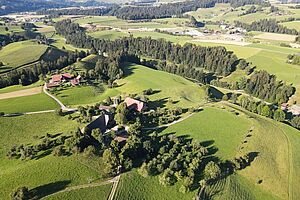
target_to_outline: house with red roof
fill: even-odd
[[[126,103],[127,108],[140,112],[144,111],[147,107],[145,102],[138,100],[128,97],[127,97],[124,102]]]

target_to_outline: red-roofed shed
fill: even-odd
[[[142,101],[138,100],[128,97],[125,100],[125,102],[127,106],[129,109],[133,109],[139,112],[140,112],[146,109],[146,103]]]

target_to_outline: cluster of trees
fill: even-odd
[[[262,10],[262,7],[257,7],[253,5],[254,6],[252,6],[248,9],[242,13],[240,14],[239,15],[239,16],[243,16],[246,15],[258,12]]]
[[[276,76],[268,74],[266,71],[255,71],[246,82],[244,85],[242,80],[240,85],[241,89],[243,89],[249,94],[272,103],[276,103],[281,104],[279,103],[287,102],[290,96],[292,96],[295,92],[295,88],[292,86],[276,80]]]
[[[164,18],[175,16],[181,16],[183,13],[196,10],[199,8],[203,8],[214,7],[216,2],[216,0],[205,0],[201,1],[193,0],[191,1],[174,3],[170,4],[163,4],[159,6],[127,6],[121,7],[111,11],[113,12],[109,13],[121,19],[130,20],[151,19]]]
[[[22,144],[17,146],[13,146],[7,153],[7,157],[10,159],[22,159],[20,160],[32,159],[36,157],[40,152],[52,149],[63,144],[64,144],[65,140],[66,140],[66,136],[60,136],[56,138],[54,134],[54,136],[49,134],[47,134],[41,141],[40,143],[33,145],[27,145],[27,146]]]
[[[295,39],[296,44],[297,43],[300,43],[300,36],[297,36]]]
[[[105,52],[107,53],[121,51],[133,55],[141,55],[150,57],[164,61],[170,61],[176,64],[181,64],[190,69],[195,68],[203,68],[219,75],[227,76],[228,75],[235,70],[236,65],[238,61],[237,57],[231,52],[227,51],[225,47],[203,47],[191,44],[186,44],[183,46],[166,41],[162,39],[140,38],[126,37],[113,41],[94,38],[87,36],[83,30],[78,25],[73,23],[69,20],[64,20],[55,24],[57,32],[62,35],[65,36],[68,42],[78,47],[87,48],[93,48],[101,52]]]
[[[286,119],[286,113],[280,108],[276,107],[272,105],[267,105],[266,103],[259,101],[253,99],[253,98],[246,96],[242,95],[239,99],[237,103],[242,107],[249,111],[266,117],[274,119],[274,120],[282,122],[283,121]],[[235,99],[235,97],[232,97],[232,99]]]
[[[253,22],[250,24],[244,23],[239,21],[235,21],[235,26],[243,28],[247,30],[248,31],[258,31],[275,33],[290,34],[294,35],[298,35],[300,33],[295,29],[290,29],[284,26],[279,24],[275,19],[261,19],[261,20]]]
[[[292,55],[288,55],[288,61],[287,62],[291,64],[298,65],[300,65],[300,55],[290,54]]]
[[[45,15],[49,15],[54,18],[54,17],[58,17],[62,15],[82,15],[89,16],[87,15],[96,16],[100,16],[107,15],[112,9],[116,9],[117,7],[112,6],[108,6],[106,7],[88,8],[76,8],[58,9],[46,9],[38,11],[37,14]]]
[[[41,60],[39,63],[26,67],[19,68],[0,75],[0,88],[3,88],[11,85],[15,85],[19,84],[24,85],[28,85],[37,81],[42,77],[40,76],[46,75],[49,71],[63,68],[77,61],[78,58],[82,58],[86,56],[86,52],[82,51],[78,51],[72,52],[70,51],[63,54],[63,55],[59,57],[55,60],[47,60],[49,56],[45,56],[45,60]]]
[[[233,6],[234,8],[243,6],[248,5],[260,5],[266,7],[270,6],[271,5],[268,1],[262,0],[229,0],[227,1],[231,4],[232,8]]]

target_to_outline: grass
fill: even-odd
[[[88,49],[79,48],[72,46],[74,45],[68,44],[67,45],[65,38],[61,37],[63,36],[57,35],[56,34],[50,39],[53,39],[53,43],[52,41],[51,45],[60,49],[66,48],[64,49],[72,51],[78,50],[81,51],[81,50],[85,51]]]
[[[151,88],[158,92],[148,97],[153,101],[153,105],[161,106],[180,107],[191,107],[199,105],[203,101],[204,93],[203,89],[195,84],[179,76],[175,75],[169,73],[151,69],[140,65],[132,64],[127,64],[124,68],[126,78],[117,81],[119,87],[111,89],[107,89],[101,94],[96,95],[90,86],[74,87],[61,91],[58,97],[62,102],[68,105],[74,105],[94,103],[104,100],[109,96],[115,96],[119,94],[133,94],[140,93],[145,90]],[[172,99],[177,104],[171,104],[167,103],[168,99]]]
[[[58,104],[53,100],[49,97],[43,93],[39,94],[37,94],[29,96],[19,97],[7,99],[4,99],[0,100],[0,110],[1,112],[10,113],[15,113],[32,112],[37,111],[50,110],[58,108]]]
[[[102,31],[90,32],[89,35],[95,38],[99,38],[113,40],[123,37],[129,36],[129,34],[125,32],[123,32],[112,30],[106,30]]]
[[[188,199],[192,199],[195,195],[195,191],[184,194],[179,192],[179,189],[181,185],[177,183],[173,186],[167,187],[161,186],[159,183],[158,177],[147,177],[145,178],[141,176],[135,171],[133,171],[122,175],[119,184],[116,194],[116,199],[121,200],[142,200],[140,199],[147,200],[168,199],[177,200]]]
[[[66,192],[57,194],[55,195],[44,198],[46,200],[62,200],[60,199],[69,200],[80,199],[99,200],[107,200],[111,189],[112,188],[112,184],[107,184],[109,185],[105,185],[97,187],[80,189]]]
[[[291,29],[293,29],[300,30],[300,21],[290,21],[292,22],[288,22],[280,23],[283,25]]]
[[[199,141],[206,141],[210,142],[218,149],[217,154],[224,159],[229,159],[235,156],[237,150],[242,141],[245,136],[251,125],[250,121],[244,116],[235,115],[235,113],[229,112],[227,110],[215,107],[204,107],[204,110],[200,112],[195,114],[191,117],[179,123],[169,127],[163,131],[164,134],[171,133],[175,133],[179,135],[186,135],[195,139]]]
[[[40,86],[44,85],[43,84],[42,80],[27,86],[17,85],[10,86],[0,89],[0,94],[2,94],[12,92],[23,90],[32,88]]]
[[[4,35],[8,34],[15,33],[23,32],[24,30],[18,25],[1,25],[0,28],[0,34],[4,34]],[[5,27],[9,28],[8,29],[8,31],[5,30]]]
[[[0,59],[4,64],[9,66],[10,67],[17,67],[30,63],[34,62],[39,60],[44,53],[45,53],[48,47],[46,45],[42,45],[38,44],[34,41],[21,41],[23,42],[18,42],[12,43],[4,47],[0,52]],[[1,72],[1,68],[0,66],[0,70]]]
[[[89,180],[95,180],[101,178],[101,174],[97,171],[89,167],[74,156],[55,157],[51,155],[42,157],[32,160],[23,161],[19,160],[10,160],[6,158],[5,154],[10,147],[15,144],[26,144],[35,143],[39,137],[43,136],[47,133],[55,134],[58,133],[63,133],[67,136],[70,131],[76,130],[79,124],[74,121],[70,121],[65,117],[61,117],[57,116],[53,113],[49,113],[45,114],[27,115],[16,117],[5,118],[7,117],[0,118],[0,130],[1,134],[0,141],[1,144],[0,149],[0,174],[1,178],[0,187],[0,199],[9,199],[9,195],[13,189],[19,186],[26,186],[30,189],[36,189],[41,197],[48,194],[56,191],[66,186],[70,186],[88,183]]]

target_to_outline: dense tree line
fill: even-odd
[[[258,31],[275,33],[290,34],[294,35],[298,35],[300,33],[295,29],[290,29],[282,25],[278,24],[278,22],[274,19],[261,19],[261,20],[253,22],[250,24],[244,23],[239,21],[235,21],[235,25],[238,27],[240,27],[245,29],[248,31]]]
[[[46,9],[38,11],[37,13],[43,15],[49,15],[53,17],[58,17],[62,15],[82,15],[89,16],[87,15],[94,16],[101,16],[109,14],[112,9],[117,9],[118,7],[119,6],[112,7],[114,6],[111,6],[107,7],[89,8],[75,8],[69,9],[71,8],[63,9]]]
[[[65,20],[55,24],[57,32],[65,37],[68,42],[78,47],[87,48],[93,48],[100,52],[104,52],[108,53],[120,51],[126,52],[133,55],[141,55],[164,61],[170,61],[179,65],[184,65],[192,70],[192,68],[203,68],[219,75],[227,76],[234,71],[238,61],[237,57],[233,53],[228,51],[223,47],[203,47],[191,44],[187,44],[183,46],[176,44],[172,44],[172,43],[162,39],[141,38],[127,37],[113,41],[93,38],[85,34],[84,30],[80,29],[79,24],[74,24],[69,20]]]
[[[165,4],[158,6],[125,6],[114,10],[109,14],[111,14],[119,18],[129,20],[150,19],[165,18],[175,16],[179,16],[186,12],[198,10],[196,9],[201,8],[205,8],[214,7],[216,2],[215,0],[202,0],[204,1],[192,0],[194,1],[189,1],[169,4]]]
[[[19,84],[24,85],[28,85],[37,81],[40,79],[40,75],[44,75],[48,73],[49,71],[63,68],[75,62],[78,58],[82,58],[86,56],[86,53],[82,51],[80,52],[77,51],[73,52],[68,52],[64,54],[66,55],[61,56],[56,60],[42,60],[38,63],[25,68],[25,67],[13,70],[4,74],[1,74],[0,79],[0,88],[7,87],[7,86]]]
[[[262,0],[228,0],[228,1],[232,7],[239,7],[247,5],[259,5],[267,7],[271,5],[270,4],[268,1]]]

